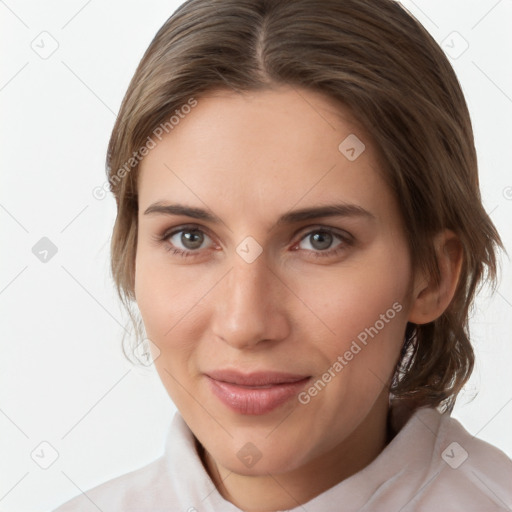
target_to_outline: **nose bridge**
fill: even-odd
[[[265,308],[268,302],[272,302],[273,297],[271,288],[276,288],[269,286],[269,278],[270,270],[263,258],[258,258],[255,262],[249,263],[242,261],[235,261],[233,270],[228,281],[229,287],[235,300],[233,305],[242,309],[246,307],[253,310]]]
[[[232,269],[226,277],[221,290],[221,296],[218,300],[216,320],[214,324],[215,334],[228,343],[239,348],[250,346],[262,341],[283,338],[287,333],[287,322],[284,302],[280,301],[282,294],[277,279],[268,265],[264,257],[259,257],[250,263],[235,254]]]

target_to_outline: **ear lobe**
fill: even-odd
[[[437,282],[434,276],[427,276],[423,273],[417,276],[414,289],[408,321],[415,324],[424,324],[434,321],[447,309],[455,293],[459,278],[462,265],[463,253],[460,241],[453,231],[447,229],[436,235],[433,242],[435,249],[437,263],[439,270],[439,278]]]

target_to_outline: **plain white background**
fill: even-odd
[[[2,262],[0,273],[0,304],[2,319],[0,374],[0,511],[48,511],[80,492],[113,477],[139,467],[159,456],[174,408],[152,368],[136,368],[123,357],[120,338],[127,321],[115,294],[109,271],[109,241],[116,205],[110,196],[98,201],[91,191],[105,182],[104,165],[106,148],[115,117],[132,74],[152,37],[181,2],[157,0],[129,3],[118,0],[0,1],[1,35],[4,52],[0,86],[2,152],[0,202]],[[466,95],[473,121],[480,165],[481,185],[485,206],[500,231],[508,251],[512,250],[512,146],[512,69],[510,65],[512,9],[511,0],[403,0],[449,54]],[[511,318],[512,312],[511,263],[502,256],[502,283],[494,297],[485,291],[477,302],[471,325],[478,362],[472,380],[461,395],[455,414],[470,432],[512,454]],[[58,251],[42,263],[32,250],[46,236]]]

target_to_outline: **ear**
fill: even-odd
[[[424,324],[434,321],[447,309],[454,295],[458,283],[463,257],[462,244],[453,231],[446,229],[434,237],[434,244],[437,263],[439,270],[439,281],[434,280],[434,276],[428,276],[423,272],[416,275],[410,311],[408,321],[415,324]]]

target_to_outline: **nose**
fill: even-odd
[[[274,271],[269,266],[262,255],[250,264],[235,255],[233,262],[233,267],[224,280],[215,298],[217,302],[214,315],[212,328],[215,335],[226,343],[238,349],[247,349],[257,347],[263,342],[276,342],[286,338],[290,331],[290,325],[286,307],[286,288]]]

